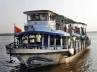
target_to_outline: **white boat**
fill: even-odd
[[[67,18],[66,18],[63,16],[48,10],[37,10],[33,11],[27,11],[23,13],[27,15],[27,22],[25,26],[24,27],[24,32],[15,33],[14,40],[14,42],[7,45],[6,44],[7,53],[10,54],[11,57],[16,57],[20,62],[20,64],[23,64],[27,66],[28,67],[33,67],[33,68],[47,65],[58,64],[62,63],[61,61],[62,57],[66,58],[76,54],[77,53],[86,48],[90,45],[88,35],[87,37],[86,28],[86,24],[78,22],[76,22]]]

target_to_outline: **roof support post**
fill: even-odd
[[[66,43],[66,49],[68,49],[68,37],[66,35],[66,41],[65,39]]]
[[[42,49],[44,46],[44,35],[42,35]]]
[[[63,48],[63,44],[62,35],[60,40],[61,46],[61,48]]]
[[[48,49],[50,46],[50,35],[48,35]]]
[[[56,37],[54,37],[54,49],[56,49]]]

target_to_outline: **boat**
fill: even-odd
[[[64,16],[49,10],[33,10],[35,11],[30,11],[22,12],[27,15],[27,22],[24,26],[24,31],[22,32],[14,33],[14,42],[7,45],[6,44],[6,48],[7,54],[10,54],[10,60],[12,60],[12,57],[16,57],[18,59],[19,63],[26,66],[27,67],[35,68],[43,66],[59,64],[63,62],[61,62],[62,57],[67,58],[71,56],[75,55],[80,52],[86,48],[90,45],[90,40],[87,34],[86,29],[87,24],[79,22],[76,22]]]

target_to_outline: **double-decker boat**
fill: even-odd
[[[23,13],[27,15],[27,23],[28,24],[24,25],[24,32],[15,33],[14,38],[14,42],[7,45],[6,44],[7,53],[11,55],[11,57],[15,57],[19,60],[20,64],[23,64],[27,66],[28,67],[33,67],[33,68],[47,65],[58,64],[62,63],[61,61],[62,57],[66,58],[74,55],[80,52],[84,49],[88,47],[90,45],[90,41],[87,35],[86,30],[86,26],[88,26],[84,23],[78,22],[74,22],[76,21],[70,20],[70,19],[58,14],[48,10],[37,10],[33,11],[27,11]]]

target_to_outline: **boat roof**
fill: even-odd
[[[50,12],[54,14],[58,14],[50,10],[34,10],[32,11],[26,11],[22,13],[27,14],[38,13],[46,13]]]
[[[35,34],[39,34],[37,33],[47,35],[60,36],[70,36],[70,34],[66,32],[59,32],[61,31],[57,32],[59,31],[53,32],[55,31],[50,32],[42,31],[28,31],[24,32],[16,33],[15,36],[26,36]]]
[[[87,26],[87,24],[80,22],[76,22],[76,24],[79,24]]]
[[[57,23],[63,20],[63,23],[66,24],[73,24],[82,25],[86,25],[87,27],[87,24],[80,22],[75,21],[62,15],[57,15],[56,17],[56,21]]]

